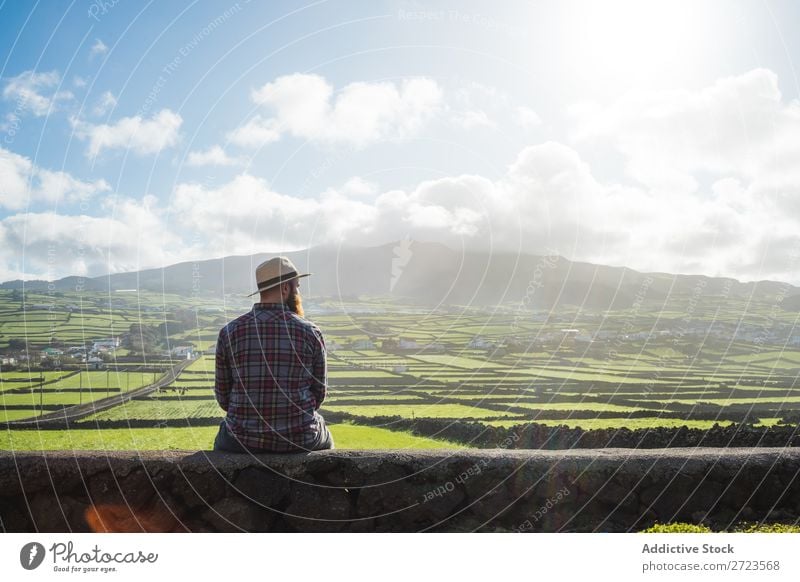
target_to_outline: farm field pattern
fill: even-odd
[[[360,303],[306,302],[306,315],[322,328],[328,347],[329,392],[321,412],[334,418],[331,428],[338,448],[421,448],[465,446],[392,429],[397,418],[480,422],[491,427],[535,423],[597,429],[676,427],[705,428],[739,422],[770,426],[800,412],[800,347],[786,341],[755,342],[701,331],[714,322],[745,323],[769,331],[771,325],[793,325],[796,313],[772,310],[772,306],[709,297],[689,308],[687,297],[678,297],[631,310],[588,312],[569,308],[550,313],[521,311],[517,305],[505,305],[493,310],[451,306],[446,310],[419,310],[365,297]],[[194,325],[166,335],[170,346],[190,344],[201,354],[168,385],[124,403],[85,416],[68,430],[24,430],[12,427],[0,433],[0,447],[9,449],[154,448],[210,449],[216,427],[224,415],[213,398],[213,345],[220,326],[249,308],[247,304],[226,305],[225,311],[211,299],[195,303]],[[64,346],[128,333],[132,325],[169,326],[174,309],[186,309],[184,297],[151,294],[26,295],[25,305],[49,304],[48,310],[30,310],[6,290],[0,291],[0,349],[8,351],[13,340],[26,340],[30,352],[55,343]],[[162,357],[135,361],[130,350],[120,346],[103,369],[74,366],[44,371],[26,365],[0,369],[0,422],[24,420],[149,386],[176,362]]]

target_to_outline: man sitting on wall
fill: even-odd
[[[256,280],[260,301],[249,311],[229,323],[220,330],[216,348],[215,398],[226,414],[214,443],[214,450],[243,453],[298,452],[334,448],[333,439],[322,416],[317,412],[326,397],[327,385],[327,364],[324,338],[318,326],[304,318],[299,289],[299,279],[312,273],[299,274],[293,263],[286,257],[278,256],[262,263],[256,269]]]

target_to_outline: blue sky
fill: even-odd
[[[799,7],[793,2],[505,2],[499,7],[479,2],[151,2],[99,1],[0,2],[0,280],[123,271],[231,254],[302,249],[319,244],[381,244],[405,238],[438,240],[454,247],[537,253],[556,252],[573,259],[659,271],[787,280],[796,284],[800,206],[800,111],[797,72]]]

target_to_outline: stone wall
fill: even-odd
[[[336,416],[327,412],[325,416],[329,423],[346,422],[410,432],[415,435],[445,440],[478,448],[548,449],[651,448],[696,447],[728,448],[733,447],[800,447],[800,433],[796,420],[791,424],[759,427],[737,423],[724,426],[716,424],[710,428],[689,428],[685,426],[643,428],[639,429],[617,428],[587,429],[563,425],[552,426],[534,422],[524,422],[510,427],[494,426],[477,421],[428,418],[410,419],[394,416],[361,417],[337,411]],[[620,413],[587,411],[587,418],[618,417]],[[566,411],[570,416],[579,417],[581,412]],[[543,418],[550,411],[544,411],[536,415]],[[632,413],[627,417],[636,418],[636,413]],[[646,415],[653,411],[641,411]]]
[[[235,455],[206,452],[96,452],[0,453],[0,531],[78,532],[95,531],[486,531],[613,532],[636,531],[658,522],[687,521],[723,528],[740,521],[795,521],[800,513],[800,450],[791,448],[674,448],[641,450],[637,449],[402,451],[324,451],[301,455]]]

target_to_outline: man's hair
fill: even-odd
[[[263,298],[265,294],[275,291],[281,290],[283,285],[286,284],[290,285],[290,293],[284,304],[288,306],[290,310],[299,316],[304,318],[304,311],[302,305],[302,299],[298,289],[299,281],[298,279],[293,279],[268,290],[262,291],[261,298]]]
[[[292,311],[300,317],[304,317],[304,311],[302,305],[302,299],[296,284],[292,284],[292,291],[287,299],[287,304]]]

